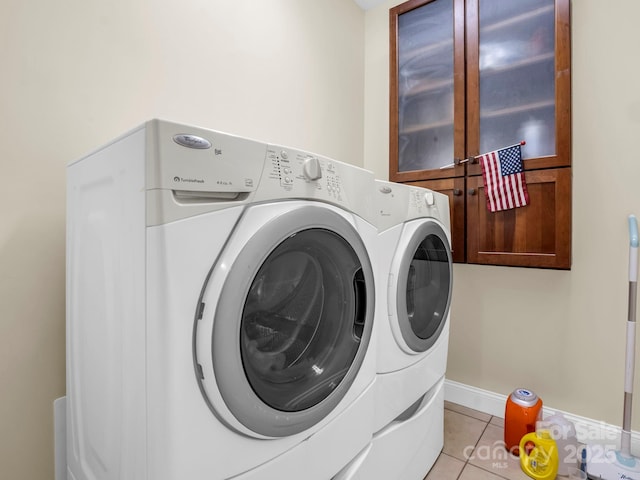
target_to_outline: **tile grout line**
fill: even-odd
[[[468,464],[483,471],[500,478],[500,479],[509,480],[509,478],[499,474],[494,471],[487,469],[481,466],[474,465],[469,463],[469,459],[466,459],[462,469],[458,476],[457,476],[456,480],[460,480],[461,477],[465,470]],[[492,415],[490,419],[485,422],[485,426],[477,441],[474,446],[474,449],[471,455],[475,452],[475,450],[480,442],[480,440],[485,433],[487,429],[491,425],[491,420],[496,416]],[[471,419],[480,420],[470,415],[465,415]],[[460,411],[455,413],[461,413]],[[497,427],[497,425],[493,425]]]
[[[502,479],[506,480],[510,480],[509,477],[506,477],[494,471],[488,470],[487,469],[480,466],[473,465],[473,466]],[[491,425],[491,418],[485,427],[485,429],[480,437],[481,439],[485,432],[489,425]],[[465,466],[466,468],[466,464],[465,462]],[[494,416],[490,417],[493,418]],[[493,425],[496,426],[498,425]],[[479,444],[479,439],[478,442]],[[476,446],[477,448],[477,443]],[[474,450],[475,452],[475,447]]]
[[[484,420],[470,414],[468,412],[445,408],[447,410],[453,413],[464,416],[471,419],[482,422],[485,424],[483,429],[474,446],[471,457],[479,445],[481,439],[486,432],[488,427],[491,425],[501,429],[501,426],[491,423],[494,418],[499,419],[503,418],[495,415],[489,415],[489,420]],[[502,480],[510,480],[510,478],[478,465],[470,464],[469,462],[469,458],[466,458],[462,468],[455,480],[460,480],[467,466],[471,465],[476,468],[492,475]],[[440,455],[445,455],[450,456],[441,451]]]
[[[451,412],[465,416],[481,422],[490,423],[491,419],[496,416],[494,415],[486,414],[484,415],[489,415],[489,420],[484,420],[475,416],[469,414],[464,411],[460,411],[448,408],[445,407],[445,410],[449,410]],[[484,412],[480,412],[478,413],[482,413]],[[497,417],[495,418],[499,418],[501,417]]]
[[[472,456],[475,451],[477,447],[489,424],[489,421],[487,421],[481,433],[478,438],[478,439],[474,445],[474,449],[471,453]],[[469,463],[469,458],[466,458],[462,469],[456,480],[460,480],[460,479],[466,468]],[[472,417],[467,415],[468,417],[473,418],[475,417]],[[478,420],[477,417],[476,420]]]
[[[508,480],[509,480],[509,478],[494,472],[490,472],[497,476],[503,479]],[[491,422],[496,416],[494,415],[492,415],[487,425],[487,427],[490,425],[492,425]],[[494,426],[498,427],[497,425],[493,424]],[[503,427],[502,427],[503,429],[505,428]],[[509,455],[509,453],[506,454]],[[496,417],[499,418],[501,417]],[[487,471],[486,469],[485,471]]]

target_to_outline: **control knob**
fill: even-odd
[[[431,207],[432,206],[435,204],[435,200],[433,192],[428,192],[426,193],[425,194],[425,199],[426,205]]]
[[[303,165],[303,173],[306,179],[311,180],[317,180],[322,178],[322,172],[320,162],[318,158],[314,157],[309,157],[304,160]]]

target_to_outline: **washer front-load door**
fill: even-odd
[[[373,307],[373,274],[365,246],[353,225],[334,209],[295,202],[299,207],[266,220],[270,210],[265,205],[249,208],[240,223],[257,227],[242,246],[230,244],[228,250],[241,249],[228,255],[224,252],[212,271],[208,283],[215,277],[223,278],[220,290],[206,284],[202,302],[218,302],[212,319],[204,318],[196,322],[195,337],[206,336],[207,342],[195,341],[196,345],[210,345],[208,350],[196,348],[196,368],[202,391],[214,413],[234,427],[216,406],[216,397],[220,397],[235,419],[244,426],[241,431],[272,437],[291,435],[305,430],[323,419],[339,403],[353,381],[364,358],[372,329]]]
[[[398,343],[410,353],[424,352],[434,345],[444,327],[449,311],[452,287],[452,258],[449,240],[441,225],[431,220],[425,220],[408,222],[404,227],[392,267],[394,273],[395,285],[391,284],[389,291],[389,305],[395,312],[390,312],[392,321],[397,322],[391,326]]]

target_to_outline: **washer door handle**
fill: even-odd
[[[353,278],[354,299],[355,305],[354,314],[355,312],[354,321],[354,335],[359,339],[361,339],[363,334],[366,316],[366,285],[362,269],[358,269]]]

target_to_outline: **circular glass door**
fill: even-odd
[[[343,379],[351,366],[361,342],[365,296],[362,266],[357,254],[342,237],[331,231],[322,229],[307,229],[287,238],[271,252],[256,274],[246,298],[240,326],[240,347],[243,367],[252,389],[261,400],[272,408],[286,412],[301,411],[318,404],[330,395]]]
[[[404,340],[411,349],[421,352],[430,348],[436,341],[445,324],[450,305],[452,284],[452,262],[450,246],[444,231],[436,222],[427,222],[418,227],[403,254],[398,275],[397,301],[399,326]]]
[[[355,379],[366,353],[372,329],[374,297],[373,274],[366,248],[359,234],[346,219],[327,207],[304,206],[268,221],[255,232],[231,263],[218,259],[224,279],[210,331],[199,331],[196,323],[194,335],[210,335],[211,351],[199,353],[210,355],[213,372],[205,371],[199,363],[197,350],[194,358],[202,392],[214,414],[218,415],[211,399],[221,395],[225,405],[237,420],[254,433],[275,437],[295,434],[308,428],[324,418],[342,399]],[[217,265],[213,265],[208,284],[216,274]]]

